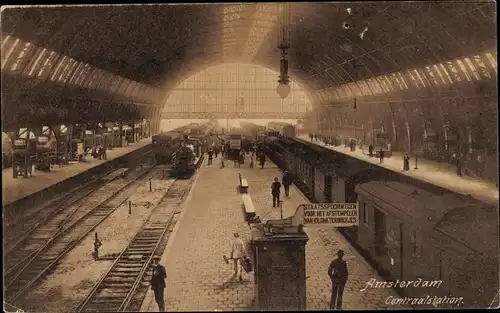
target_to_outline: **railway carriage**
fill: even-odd
[[[268,123],[268,132],[277,133],[281,136],[283,137],[294,138],[296,137],[296,131],[295,127],[291,124],[280,122],[272,122]]]

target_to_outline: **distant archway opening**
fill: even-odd
[[[178,116],[182,114],[189,117],[189,113],[218,113],[219,119],[225,112],[229,116],[234,116],[235,112],[255,118],[265,118],[266,114],[278,115],[271,113],[283,112],[293,116],[296,113],[306,113],[312,111],[312,102],[305,90],[293,80],[290,84],[291,91],[287,98],[281,99],[276,90],[279,73],[260,65],[240,63],[225,63],[204,69],[187,78],[174,89],[166,100],[163,111],[167,115]],[[178,123],[185,125],[186,121],[179,120]],[[162,121],[171,124],[174,120]]]

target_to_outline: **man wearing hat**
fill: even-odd
[[[237,232],[236,232],[232,235],[234,235],[234,239],[232,243],[231,252],[231,258],[233,259],[234,263],[234,272],[233,276],[234,278],[239,277],[239,281],[242,281],[242,270],[241,272],[242,263],[241,263],[244,258],[246,258],[246,252],[244,243]]]
[[[342,306],[342,299],[344,288],[348,278],[348,271],[346,262],[343,260],[344,252],[342,249],[337,252],[338,257],[331,262],[328,270],[328,274],[332,282],[332,292],[331,296],[330,309],[335,310],[341,310]]]
[[[284,187],[285,192],[285,196],[288,197],[289,197],[289,190],[291,185],[293,181],[293,180],[290,173],[286,170],[285,169],[282,179],[282,183]]]
[[[160,256],[154,256],[152,261],[153,269],[151,280],[151,287],[154,292],[155,300],[157,303],[159,308],[159,312],[164,312],[165,310],[164,294],[164,290],[166,286],[165,280],[167,276],[166,273],[165,267],[159,264]]]

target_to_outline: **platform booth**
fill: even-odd
[[[84,144],[84,151],[85,155],[92,154],[93,151],[96,145],[95,144],[95,138],[93,130],[85,130],[85,134],[83,142]]]
[[[290,225],[290,219],[283,220],[269,221],[265,224],[259,223],[250,224],[251,234],[250,248],[255,278],[255,294],[254,305],[257,310],[306,310],[307,303],[306,292],[306,264],[305,257],[308,235],[302,230],[302,226],[297,227]]]
[[[123,145],[125,146],[129,144],[127,143],[132,143],[133,141],[133,128],[127,125],[123,125],[122,128],[122,133]]]
[[[24,139],[18,139],[14,141],[12,153],[13,178],[23,177],[26,178],[32,176],[32,167],[36,162],[36,139],[32,139],[28,140]]]
[[[51,165],[55,163],[55,148],[52,144],[48,137],[43,136],[39,137],[36,143],[36,170],[46,172],[50,172]]]
[[[382,130],[374,130],[375,137],[374,148],[375,155],[377,158],[380,157],[380,151],[384,151],[384,156],[385,158],[393,156],[392,155],[392,151],[388,149],[390,141],[389,142],[389,137],[388,133]]]

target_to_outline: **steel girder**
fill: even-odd
[[[160,114],[162,119],[302,119],[307,117],[310,114],[306,112],[170,112],[164,111]]]

